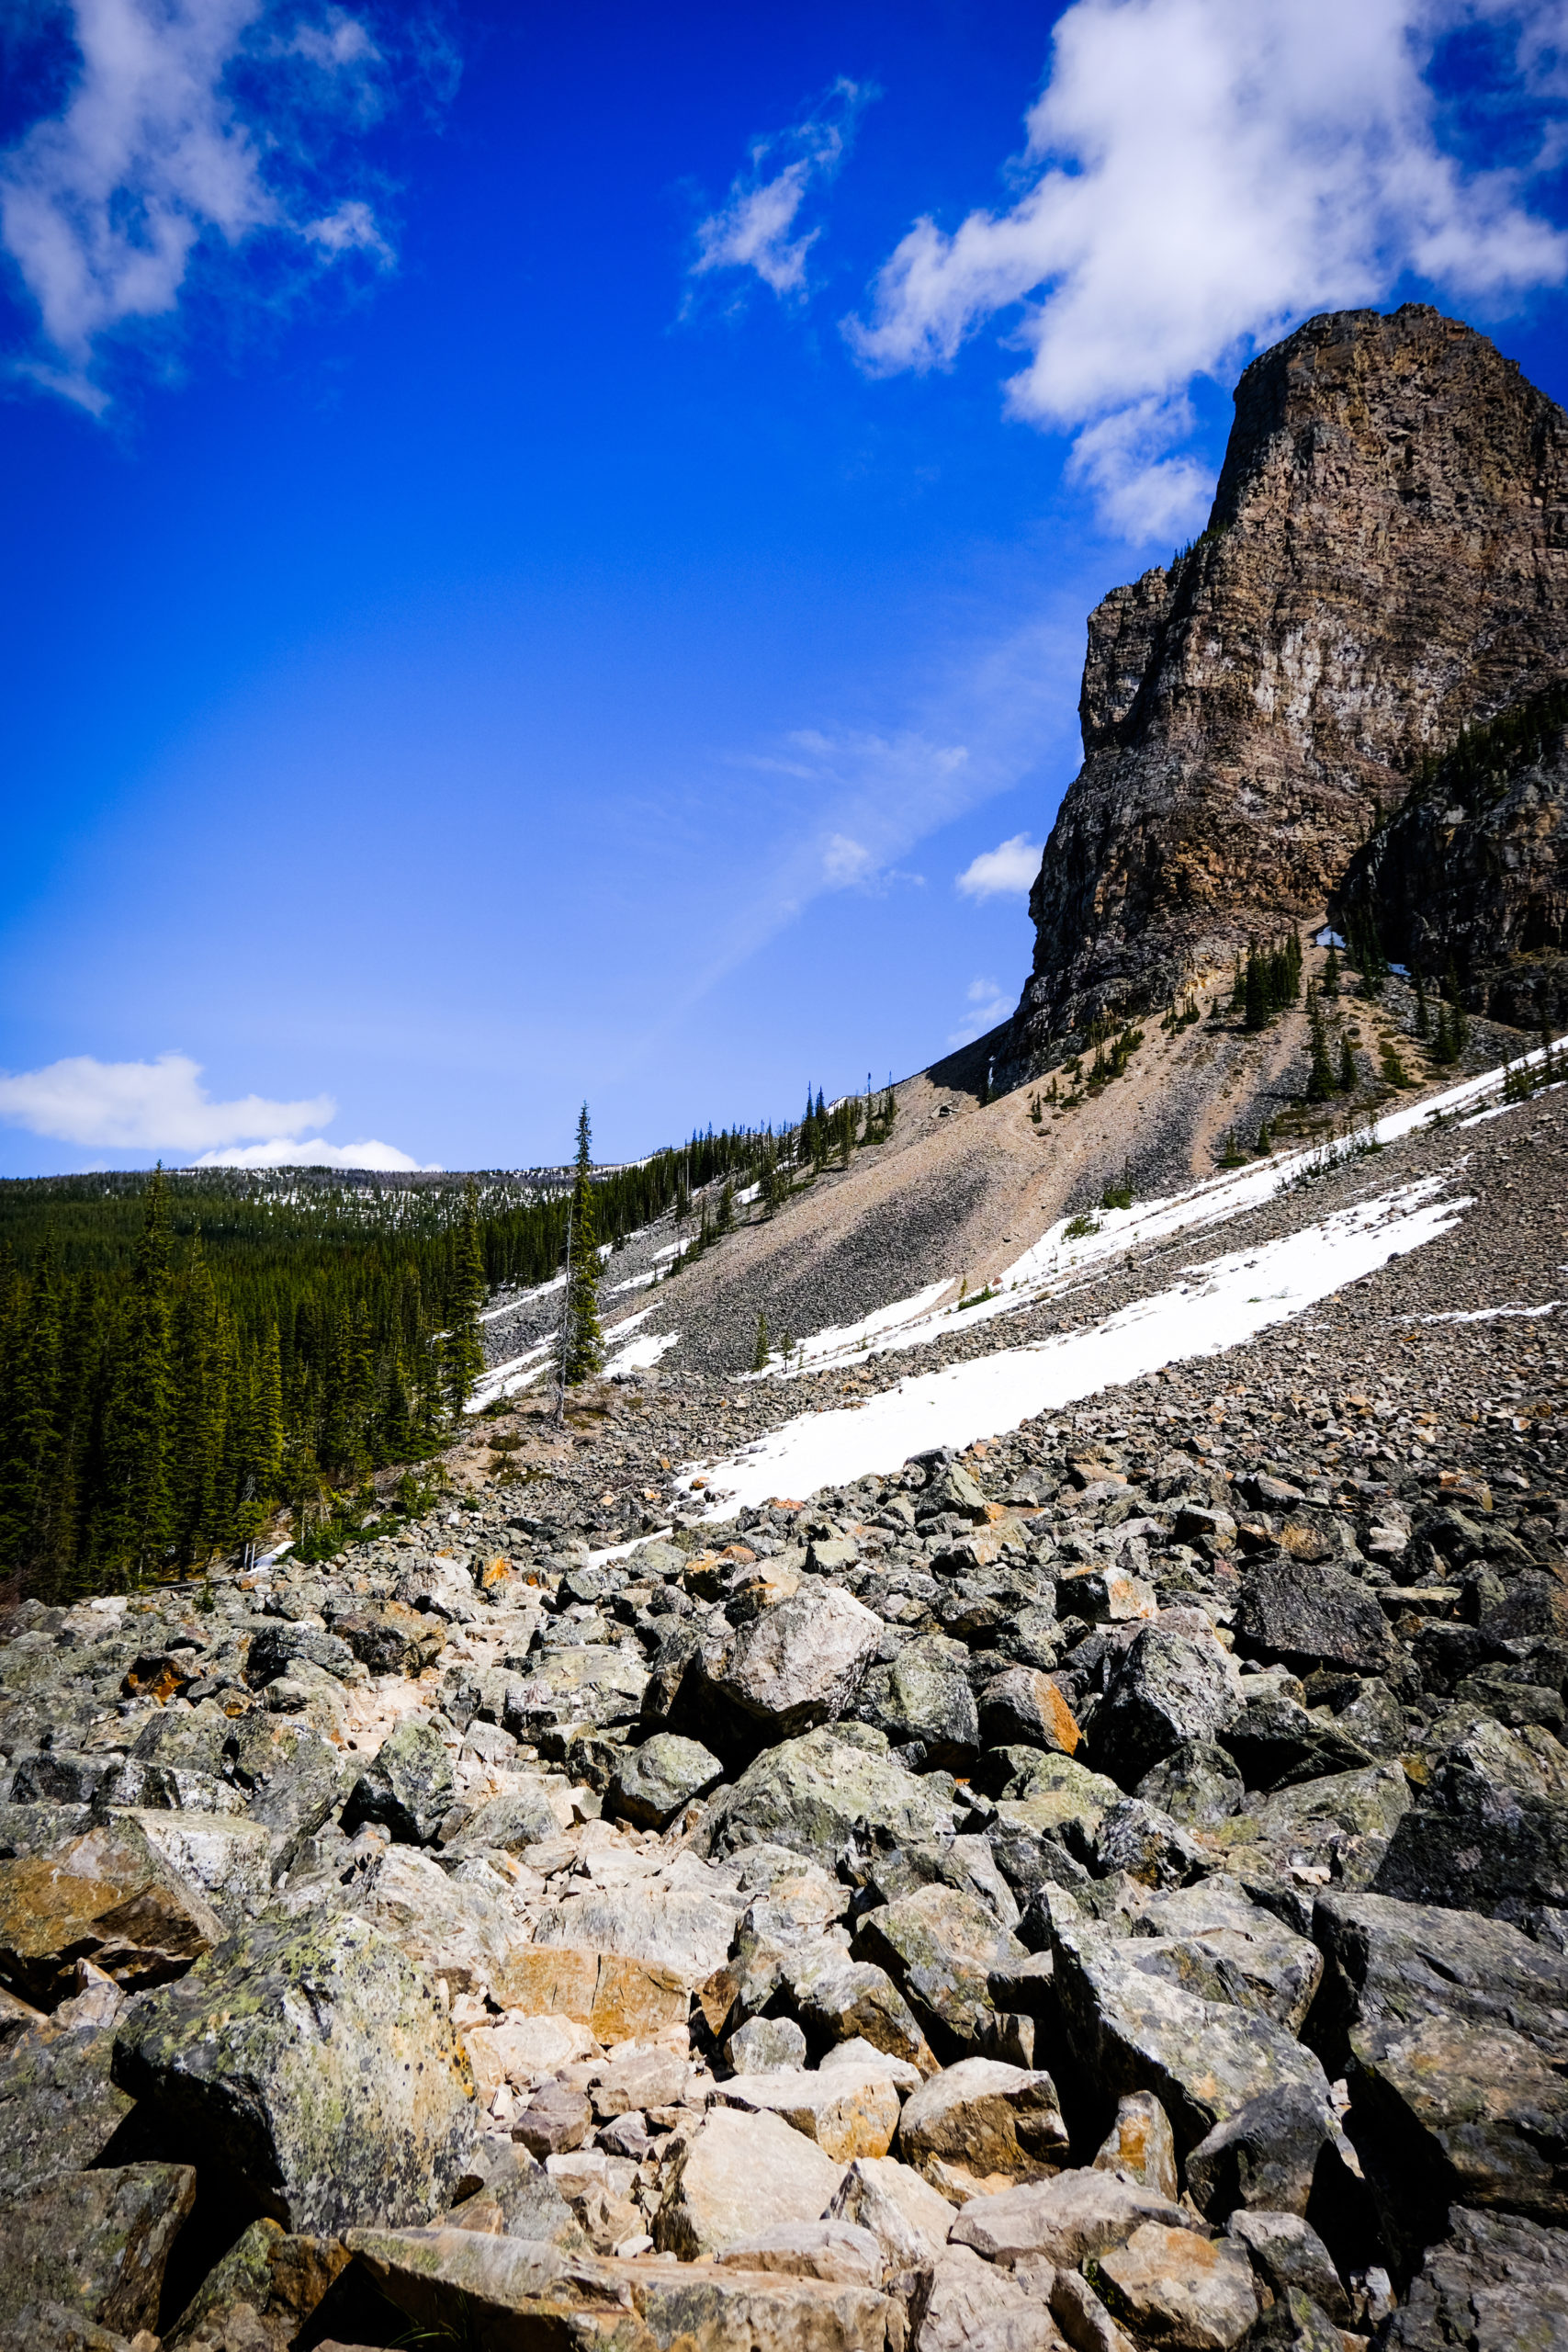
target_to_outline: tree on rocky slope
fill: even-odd
[[[564,1307],[563,1370],[566,1385],[577,1385],[598,1371],[603,1361],[603,1342],[598,1308],[599,1261],[592,1183],[591,1131],[588,1106],[584,1102],[580,1114],[570,1226],[570,1260]]]

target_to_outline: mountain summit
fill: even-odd
[[[1388,316],[1363,310],[1317,317],[1250,365],[1236,386],[1235,423],[1208,527],[1188,550],[1110,594],[1091,615],[1079,707],[1086,762],[1062,803],[1030,901],[1037,933],[1033,969],[997,1064],[1013,1080],[1040,1069],[1097,1016],[1132,1014],[1169,1001],[1197,972],[1230,956],[1251,937],[1318,912],[1379,814],[1403,798],[1421,761],[1446,751],[1459,734],[1568,673],[1568,416],[1479,334],[1424,305],[1406,305]]]

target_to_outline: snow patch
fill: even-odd
[[[1222,1352],[1451,1229],[1472,1196],[1437,1199],[1448,1178],[1432,1176],[1339,1211],[1292,1236],[1191,1267],[1174,1287],[1130,1305],[1094,1326],[914,1376],[853,1408],[801,1416],[711,1468],[705,1518],[717,1519],[780,1494],[797,1495],[897,1469],[914,1453],[941,1444],[960,1448],[1013,1429],[1022,1421],[1188,1358]]]

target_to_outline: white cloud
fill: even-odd
[[[387,265],[392,254],[364,200],[347,199],[318,215],[305,195],[313,162],[306,123],[347,116],[363,124],[378,111],[377,48],[359,21],[333,7],[321,26],[300,25],[288,41],[269,33],[270,0],[72,0],[69,15],[81,65],[62,112],[35,123],[0,160],[0,239],[39,311],[40,345],[21,372],[97,414],[109,401],[98,375],[105,337],[175,311],[198,246],[237,248],[264,233],[331,262],[356,249]],[[277,119],[246,119],[231,83],[242,62]]]
[[[1005,997],[995,978],[984,977],[972,980],[965,992],[969,1012],[960,1028],[950,1034],[947,1042],[952,1047],[966,1045],[996,1026],[1013,1011],[1013,1000]]]
[[[397,1148],[371,1138],[344,1146],[334,1146],[319,1137],[310,1136],[299,1139],[281,1137],[253,1145],[205,1152],[192,1164],[197,1167],[227,1167],[253,1169],[321,1166],[389,1172],[408,1171],[437,1172],[439,1163],[423,1163]]]
[[[1376,301],[1409,272],[1461,300],[1500,303],[1568,277],[1568,237],[1527,209],[1527,175],[1515,170],[1468,172],[1438,144],[1436,99],[1424,75],[1442,37],[1483,14],[1516,35],[1513,81],[1495,96],[1497,110],[1528,116],[1562,71],[1561,9],[1479,0],[1075,0],[1055,25],[1049,78],[1028,117],[1022,193],[1005,211],[975,210],[950,235],[926,217],[908,232],[874,281],[869,321],[848,320],[844,331],[866,368],[883,372],[945,366],[987,320],[1011,313],[1010,341],[1029,357],[1006,388],[1012,411],[1042,427],[1080,431],[1076,463],[1113,527],[1136,539],[1170,535],[1200,515],[1209,483],[1191,459],[1164,454],[1188,429],[1182,391],[1196,375],[1223,373],[1312,311]]]
[[[1022,832],[1003,841],[996,849],[978,854],[954,880],[959,893],[980,901],[994,896],[1028,896],[1040,867],[1042,848]]]
[[[820,229],[796,231],[797,218],[809,193],[833,177],[849,149],[858,111],[878,93],[840,77],[817,112],[786,130],[752,142],[749,170],[733,180],[726,205],[698,224],[692,277],[736,268],[751,270],[779,297],[800,297],[807,291],[807,258]]]
[[[213,1102],[200,1083],[200,1066],[187,1057],[171,1051],[150,1062],[105,1063],[88,1056],[67,1057],[34,1072],[0,1076],[0,1118],[43,1136],[75,1144],[132,1149],[197,1149],[323,1124],[334,1117],[336,1105],[329,1095],[288,1103],[253,1096],[226,1102]]]

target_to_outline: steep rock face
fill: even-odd
[[[1064,800],[1030,901],[1038,933],[1033,969],[999,1062],[1014,1079],[1042,1066],[1052,1044],[1100,1014],[1138,1011],[1168,1000],[1196,967],[1322,905],[1379,810],[1403,798],[1416,763],[1568,667],[1568,417],[1480,334],[1425,306],[1320,316],[1251,365],[1236,387],[1235,419],[1208,529],[1187,555],[1109,595],[1090,617],[1080,708],[1086,763]]]
[[[1466,733],[1451,753],[1418,776],[1405,801],[1355,855],[1335,901],[1335,916],[1356,931],[1372,925],[1384,954],[1433,978],[1450,978],[1472,1010],[1520,1025],[1561,1021],[1568,1007],[1568,682],[1509,707],[1493,726]]]

